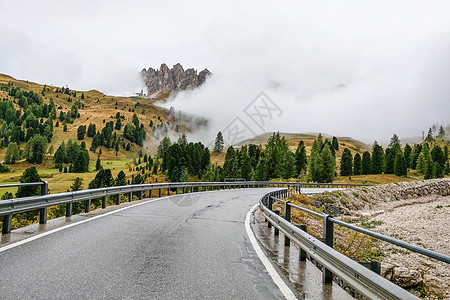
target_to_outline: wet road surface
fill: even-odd
[[[83,298],[138,299],[283,299],[282,295],[257,257],[245,231],[244,220],[249,209],[256,204],[260,197],[272,189],[242,189],[188,194],[146,203],[110,214],[45,236],[5,251],[0,252],[0,299]]]

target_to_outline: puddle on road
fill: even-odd
[[[293,244],[289,247],[284,247],[284,236],[281,232],[279,236],[274,236],[274,227],[269,229],[258,209],[254,218],[255,222],[252,226],[254,233],[259,241],[265,249],[268,256],[275,261],[282,271],[290,280],[294,285],[299,293],[303,295],[305,299],[354,299],[347,292],[334,282],[330,285],[326,285],[322,284],[322,272],[311,261],[299,261],[299,249]]]

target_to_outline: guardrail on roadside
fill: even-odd
[[[332,282],[333,273],[346,282],[361,294],[370,299],[419,299],[407,291],[382,277],[365,267],[333,249],[333,224],[337,224],[384,241],[450,264],[450,257],[446,255],[413,245],[336,219],[329,215],[316,212],[293,204],[279,198],[288,196],[289,190],[285,189],[266,194],[260,201],[260,208],[263,215],[268,222],[268,228],[274,226],[276,235],[281,231],[285,234],[284,246],[290,246],[291,240],[300,247],[300,260],[306,260],[306,254],[308,254],[318,262],[323,265],[323,282],[327,284]],[[302,225],[296,226],[291,223],[291,208],[299,209],[304,212],[323,219],[323,240],[320,240],[306,233],[306,226]],[[282,218],[277,211],[272,211],[272,206],[274,201],[279,201],[285,204],[285,214]]]
[[[148,184],[132,185],[91,189],[86,190],[53,194],[48,194],[48,183],[44,180],[43,182],[10,184],[0,185],[0,188],[5,187],[9,187],[35,185],[41,185],[41,195],[5,200],[0,200],[0,216],[3,216],[3,222],[2,233],[10,233],[11,229],[12,215],[28,211],[39,210],[39,223],[44,225],[47,221],[47,208],[53,206],[62,205],[66,205],[66,217],[72,216],[72,203],[85,201],[85,211],[89,213],[92,199],[102,199],[102,208],[106,208],[108,196],[116,196],[115,204],[120,204],[120,199],[122,194],[127,194],[130,202],[134,192],[138,197],[141,200],[144,192],[148,192],[148,197],[152,197],[153,190],[158,190],[158,197],[161,197],[163,189],[172,190],[177,194],[181,188],[184,194],[188,188],[190,193],[195,190],[220,189],[230,189],[248,187],[285,187],[292,188],[300,192],[301,188],[306,187],[310,187],[315,188],[320,187],[345,188],[365,185],[351,184],[338,184],[326,183],[322,184],[312,183],[290,182],[252,181],[218,182],[194,182],[172,183]]]

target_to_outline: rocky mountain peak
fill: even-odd
[[[147,89],[147,95],[154,95],[163,92],[177,91],[197,88],[199,86],[205,82],[206,80],[212,73],[206,68],[199,73],[195,69],[191,68],[184,70],[183,66],[179,63],[175,64],[171,70],[164,62],[159,69],[148,68],[148,70],[144,68],[140,73],[141,77],[143,80]]]

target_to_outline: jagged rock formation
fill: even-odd
[[[182,65],[178,63],[170,70],[167,65],[163,63],[158,70],[151,68],[147,70],[144,68],[140,73],[147,89],[147,95],[152,95],[163,92],[177,91],[184,90],[193,89],[203,84],[211,73],[208,69],[205,69],[198,74],[195,69],[191,68],[184,70]]]

